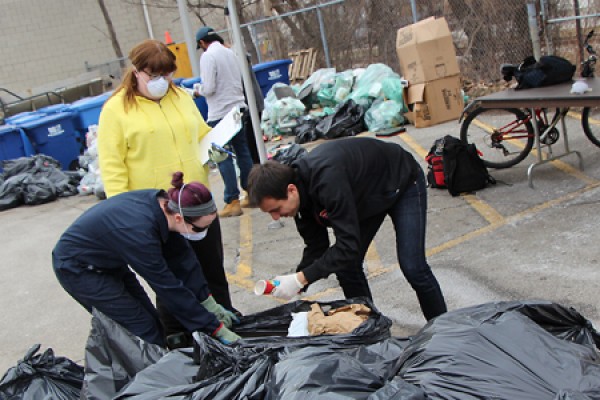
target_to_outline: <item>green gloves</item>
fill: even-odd
[[[222,343],[226,345],[229,345],[241,339],[241,337],[235,333],[230,330],[226,327],[222,325],[220,329],[217,330],[216,334],[214,334],[214,338],[215,337]]]
[[[229,328],[235,323],[239,323],[239,318],[232,312],[226,309],[215,301],[212,295],[209,295],[201,304],[205,309],[216,316],[225,326],[225,327]],[[232,333],[231,334],[238,336]]]
[[[218,164],[220,163],[229,157],[229,154],[225,152],[220,151],[217,149],[213,148],[209,148],[208,151],[209,159],[215,163]]]

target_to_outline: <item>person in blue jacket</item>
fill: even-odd
[[[426,186],[423,171],[413,156],[399,145],[371,138],[343,138],[321,144],[307,155],[286,165],[271,161],[253,167],[249,177],[249,193],[251,202],[277,220],[281,217],[292,217],[305,243],[302,259],[293,274],[274,277],[279,283],[272,294],[276,297],[291,299],[307,285],[335,273],[346,298],[364,297],[373,298],[363,270],[363,261],[369,247],[386,216],[390,216],[396,234],[395,243],[400,269],[416,293],[424,317],[429,320],[447,311],[445,300],[439,284],[426,259],[425,248],[427,200]],[[335,243],[330,245],[328,227],[334,231]]]
[[[227,344],[237,341],[240,337],[229,329],[238,318],[215,301],[210,293],[197,258],[186,239],[202,241],[216,216],[217,209],[209,190],[199,182],[183,183],[183,174],[179,172],[173,175],[172,187],[168,191],[152,189],[124,192],[101,202],[83,213],[61,236],[52,253],[54,271],[60,283],[69,294],[91,313],[94,307],[137,336],[150,343],[165,346],[166,339],[157,310],[136,277],[135,272],[147,282],[163,305],[189,334],[199,331],[210,335]]]

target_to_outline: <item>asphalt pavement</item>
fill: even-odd
[[[585,169],[580,172],[574,155],[536,167],[533,173],[535,189],[527,185],[527,168],[535,160],[533,155],[516,166],[505,170],[489,170],[499,183],[473,194],[453,198],[443,189],[429,189],[427,248],[428,260],[440,283],[450,310],[493,301],[537,299],[553,301],[574,308],[592,321],[595,327],[600,326],[600,252],[597,247],[600,240],[600,150],[585,139],[578,120],[570,119],[568,123],[570,148],[581,152]],[[93,196],[75,196],[38,206],[25,206],[0,212],[1,273],[0,286],[1,315],[0,346],[0,374],[14,365],[33,344],[40,343],[43,349],[52,348],[55,353],[82,363],[85,344],[90,328],[90,315],[63,291],[55,278],[51,265],[51,250],[61,234],[75,218],[99,201]],[[281,303],[270,296],[255,296],[252,290],[255,281],[294,271],[302,252],[303,244],[291,219],[278,224],[258,209],[248,209],[242,216],[222,220],[226,263],[234,305],[245,314],[261,311]],[[399,269],[395,255],[394,234],[390,221],[386,219],[369,250],[365,263],[376,306],[394,321],[393,334],[404,337],[414,334],[425,324],[415,296]],[[424,157],[434,140],[447,134],[459,136],[459,124],[454,121],[421,130],[408,125],[406,133],[385,139],[399,144],[413,153],[426,169]],[[344,297],[334,277],[312,284],[306,297],[326,301]],[[212,171],[210,177],[212,189],[218,202],[222,206],[222,181],[217,171]],[[557,155],[564,148],[562,139],[552,148]],[[285,137],[281,142],[267,143],[267,147],[293,140]],[[320,144],[316,142],[305,145],[309,149]]]

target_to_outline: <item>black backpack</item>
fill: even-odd
[[[473,192],[484,188],[489,184],[496,184],[495,180],[488,172],[483,162],[475,145],[462,142],[460,139],[448,135],[443,138],[435,141],[426,159],[429,165],[427,177],[430,186],[434,188],[446,188],[452,196],[457,196],[461,193],[466,192]],[[440,168],[439,164],[440,158],[439,154],[441,151],[441,161],[443,173],[443,182],[441,179]]]
[[[576,69],[572,63],[561,57],[549,55],[551,56],[542,56],[538,62],[531,56],[527,57],[514,72],[514,76],[518,83],[516,89],[524,89],[548,86],[565,82],[571,81]]]

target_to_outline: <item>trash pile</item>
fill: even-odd
[[[322,138],[331,139],[344,136],[352,136],[367,130],[375,133],[404,125],[403,113],[408,111],[404,103],[403,92],[407,82],[385,64],[372,64],[365,69],[361,68],[339,72],[332,68],[317,69],[302,85],[289,86],[282,83],[275,83],[265,98],[265,107],[261,120],[261,126],[265,135],[270,138],[283,134],[295,136],[296,143],[304,143]]]
[[[21,205],[35,205],[47,203],[55,200],[60,197],[72,196],[78,193],[77,186],[81,178],[80,172],[62,171],[59,162],[53,158],[42,154],[38,154],[34,156],[2,161],[3,172],[0,176],[0,211],[17,207]]]
[[[77,189],[80,194],[85,195],[95,194],[100,199],[106,198],[104,187],[101,177],[98,158],[97,141],[97,125],[89,125],[86,137],[86,148],[83,154],[79,158],[79,162],[83,176]]]
[[[352,299],[332,302],[297,301],[244,317],[234,330],[244,338],[230,347],[204,334],[196,339],[193,347],[169,351],[142,341],[99,312],[94,311],[91,333],[86,346],[86,365],[80,393],[59,399],[99,399],[103,398],[148,400],[168,398],[189,399],[358,399],[371,400],[386,399],[409,400],[442,399],[524,399],[589,400],[600,399],[600,336],[588,321],[576,311],[551,302],[537,301],[488,303],[446,313],[431,321],[415,337],[405,338],[390,337],[391,321],[383,315],[367,300]],[[364,321],[349,333],[294,337],[286,336],[294,313],[323,311],[323,316],[339,308],[357,308]],[[8,371],[0,382],[0,397],[25,398],[28,390],[41,390],[52,385],[26,385],[27,377],[17,383],[17,370],[37,369],[39,373],[30,373],[29,381],[40,380],[61,381],[60,369],[24,361]]]

